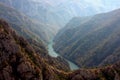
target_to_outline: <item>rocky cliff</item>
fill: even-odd
[[[0,80],[120,80],[120,64],[119,62],[113,65],[112,65],[105,67],[93,69],[81,69],[79,70],[66,72],[62,70],[58,69],[53,65],[48,64],[48,63],[45,58],[41,57],[41,55],[36,53],[36,52],[32,46],[22,37],[17,35],[16,32],[9,27],[8,23],[2,20],[0,20]],[[43,53],[42,51],[41,53]]]

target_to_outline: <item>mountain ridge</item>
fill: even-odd
[[[105,57],[106,59],[105,61],[106,65],[108,61],[108,64],[113,63],[114,63],[114,60],[117,61],[114,59],[112,58],[110,59],[110,57],[108,58],[107,57],[113,54],[114,53],[114,55],[115,58],[115,54],[116,54],[117,60],[119,60],[119,52],[117,51],[116,50],[119,49],[119,29],[120,31],[119,22],[120,18],[119,13],[120,13],[120,9],[117,10],[113,11],[108,13],[98,14],[94,16],[90,17],[80,18],[78,16],[77,20],[75,17],[74,19],[76,20],[71,20],[66,26],[63,30],[56,35],[55,40],[54,49],[63,56],[71,60],[77,64],[81,67],[90,67],[99,66],[99,64],[103,64],[104,62]],[[115,51],[118,53],[116,53],[113,52]],[[98,59],[98,63],[97,61]],[[103,63],[102,62],[103,60]]]
[[[44,43],[48,43],[50,38],[54,35],[54,31],[53,33],[52,29],[49,29],[46,27],[47,25],[41,22],[39,22],[28,17],[24,14],[10,7],[10,8],[2,3],[0,3],[1,8],[0,9],[0,18],[2,18],[9,22],[15,30],[16,30],[20,33],[22,33],[21,32],[26,34],[21,34],[23,36],[30,38],[33,36],[34,37],[40,41],[40,40]],[[19,26],[19,30],[18,28]],[[33,26],[35,27],[32,27]],[[40,29],[37,29],[38,28]],[[29,35],[30,34],[32,35]]]

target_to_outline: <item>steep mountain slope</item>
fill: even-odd
[[[10,29],[9,25],[4,21],[2,20],[0,20],[0,80],[104,80],[120,80],[120,62],[119,62],[115,64],[104,68],[96,69],[83,69],[72,72],[65,72],[61,70],[56,69],[55,67],[48,64],[45,59],[40,56],[40,55],[36,53],[33,47],[22,37],[18,36],[14,30]],[[42,51],[41,53],[43,53]]]
[[[1,3],[0,4],[0,18],[2,18],[9,22],[15,30],[19,32],[22,36],[24,36],[29,39],[29,38],[33,37],[37,40],[39,41],[41,40],[46,43],[50,40],[55,33],[55,32],[52,31],[52,28],[48,28],[47,26],[49,26],[41,22],[39,22],[35,20],[29,18],[20,12],[15,10],[16,9],[10,8],[7,6]]]
[[[99,14],[92,17],[79,18],[75,18],[68,23],[65,28],[64,28],[56,35],[54,49],[63,56],[71,60],[77,64],[81,67],[88,67],[99,66],[113,63],[119,60],[120,60],[120,51],[119,53],[120,47],[120,22],[119,24],[120,18],[120,9],[107,13]]]
[[[45,61],[45,60],[42,59],[39,54],[36,54],[34,50],[28,43],[24,38],[20,37],[17,35],[16,35],[15,31],[11,30],[8,25],[7,23],[2,20],[0,20],[0,80],[30,80],[28,79],[37,80],[60,80],[59,78],[57,79],[58,76],[57,76],[56,72],[55,72],[53,67],[48,65]]]
[[[46,59],[46,62],[51,65],[54,65],[56,68],[61,69],[65,71],[69,71],[70,70],[69,65],[65,60],[59,57],[55,58],[53,58],[49,56],[47,51],[45,43],[44,45],[43,42],[46,43],[50,40],[51,36],[53,36],[49,30],[43,27],[46,26],[46,25],[34,21],[27,17],[23,14],[17,11],[2,4],[0,4],[0,18],[2,18],[8,21],[12,28],[13,28],[30,43],[35,50],[35,52],[39,54],[45,59]],[[62,65],[64,66],[61,66]]]

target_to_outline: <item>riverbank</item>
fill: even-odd
[[[53,46],[53,41],[51,41],[48,45],[48,51],[49,55],[53,57],[56,57],[61,56],[59,54],[54,51]],[[67,59],[64,58],[69,64],[71,70],[76,70],[80,68],[75,64]],[[63,58],[62,55],[61,57]]]

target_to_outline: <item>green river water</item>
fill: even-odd
[[[53,46],[53,41],[51,41],[48,46],[48,51],[50,56],[54,57],[61,56],[59,54],[54,51]],[[69,64],[71,70],[76,70],[80,68],[75,64],[69,60],[68,60],[64,58]]]

